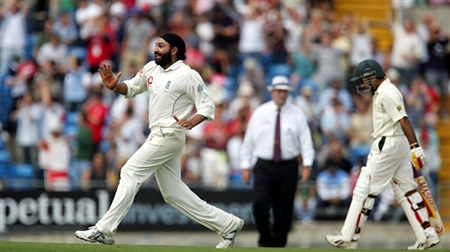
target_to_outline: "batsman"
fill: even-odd
[[[428,249],[438,244],[440,240],[436,231],[430,224],[429,214],[423,198],[418,190],[418,185],[415,181],[411,163],[419,170],[426,164],[426,158],[423,150],[418,143],[412,126],[405,111],[403,96],[397,87],[388,79],[379,63],[369,58],[359,63],[355,69],[354,76],[349,80],[356,83],[356,90],[360,95],[373,95],[373,131],[372,135],[374,139],[366,164],[362,169],[353,192],[353,197],[341,232],[335,235],[326,235],[326,240],[332,245],[339,248],[350,249],[357,248],[361,230],[372,210],[376,199],[390,183],[394,191],[395,197],[402,208],[413,230],[417,240],[414,245],[408,247],[409,250],[421,250]]]

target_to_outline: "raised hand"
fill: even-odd
[[[107,88],[111,90],[115,90],[115,89],[119,83],[120,76],[122,75],[122,72],[120,72],[115,76],[112,71],[111,65],[107,64],[103,64],[105,65],[101,65],[98,71],[99,71],[101,77],[104,84]]]

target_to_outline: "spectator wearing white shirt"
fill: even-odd
[[[12,114],[13,118],[17,121],[17,129],[16,138],[17,144],[20,150],[21,158],[18,162],[23,163],[31,164],[35,170],[37,175],[38,168],[37,155],[37,146],[39,139],[39,128],[38,124],[39,116],[39,109],[32,96],[31,93],[26,93],[24,96],[19,102],[17,110]]]
[[[13,0],[8,1],[3,1],[0,4],[0,76],[6,72],[10,63],[14,56],[18,56],[23,59],[25,55],[26,37],[26,16],[28,12],[28,6],[23,1]]]
[[[400,79],[399,84],[409,86],[413,78],[417,71],[417,67],[419,62],[423,57],[425,52],[424,49],[425,48],[424,43],[416,31],[415,25],[412,19],[406,19],[403,21],[403,25],[399,23],[395,23],[393,26],[394,42],[391,55],[391,63],[394,68],[399,71],[400,75]]]
[[[241,151],[241,166],[244,183],[249,183],[253,165],[254,185],[254,193],[253,212],[259,236],[258,245],[262,247],[284,247],[287,242],[287,236],[293,217],[294,198],[297,188],[297,184],[300,167],[302,171],[302,182],[307,180],[314,160],[314,150],[307,118],[301,110],[287,98],[291,87],[286,76],[275,76],[272,80],[272,84],[269,88],[273,99],[263,104],[256,109],[250,118]],[[271,209],[273,214],[273,226],[270,222]],[[257,158],[256,165],[252,163],[254,154]],[[301,167],[298,158],[302,157]]]
[[[50,36],[49,41],[43,44],[39,49],[36,60],[40,66],[53,64],[50,62],[54,62],[57,65],[61,66],[65,63],[67,54],[67,46],[63,43],[61,41],[58,35],[54,33],[51,33]]]
[[[47,191],[69,191],[70,189],[69,169],[70,161],[70,149],[68,141],[64,137],[62,133],[63,126],[61,121],[58,117],[53,117],[49,122],[49,130],[51,134],[42,141],[40,145],[39,162],[44,171],[45,187]]]
[[[357,29],[356,33],[351,35],[352,48],[351,49],[350,55],[351,73],[358,63],[365,59],[373,57],[371,47],[372,41],[372,37],[368,29],[367,24],[360,21],[357,25]]]

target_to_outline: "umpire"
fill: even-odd
[[[309,127],[307,123],[307,119],[301,109],[288,100],[290,88],[288,79],[284,76],[276,76],[272,79],[272,83],[268,88],[271,94],[272,100],[261,105],[253,113],[249,121],[241,151],[241,164],[244,183],[250,184],[252,160],[256,157],[256,162],[253,168],[254,182],[253,212],[259,236],[258,245],[262,247],[285,247],[287,242],[287,236],[290,229],[293,216],[293,204],[296,191],[300,164],[298,160],[302,159],[302,181],[306,181],[309,176],[314,157],[314,151]],[[269,214],[273,213],[273,219]]]

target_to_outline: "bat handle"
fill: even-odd
[[[414,178],[416,178],[420,176],[421,175],[419,171],[412,165],[411,164],[412,167]]]

